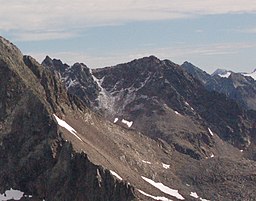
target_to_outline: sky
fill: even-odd
[[[76,62],[81,62],[92,68],[110,66],[146,56],[154,55],[161,59],[168,59],[178,64],[188,61],[210,73],[218,68],[222,68],[239,72],[252,72],[256,67],[256,0],[75,0],[71,1],[65,0],[0,0],[0,34],[18,46],[24,54],[31,55],[40,62],[48,55],[52,58],[57,58],[70,65]]]

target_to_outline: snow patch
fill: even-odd
[[[199,198],[199,197],[196,192],[192,192],[191,191],[190,196],[195,198]]]
[[[77,84],[78,84],[80,83],[75,80],[70,79],[70,80],[67,81],[67,89],[68,89],[73,86]]]
[[[208,128],[209,133],[213,136],[214,135],[210,128]]]
[[[207,200],[200,197],[198,195],[196,192],[192,192],[191,191],[190,196],[195,198],[198,199],[198,198],[202,201],[209,201],[211,200]]]
[[[155,196],[148,194],[138,189],[138,191],[142,194],[155,200],[162,201],[173,201],[165,197]]]
[[[210,157],[212,158],[215,157],[213,153],[212,153]]]
[[[180,115],[182,115],[177,111],[175,111],[175,114]]]
[[[228,78],[231,74],[231,72],[227,72],[223,74],[219,74],[217,75],[223,78]]]
[[[155,182],[152,180],[142,176],[143,181],[144,180],[158,189],[164,193],[165,193],[172,196],[177,198],[178,199],[183,200],[185,199],[182,195],[178,193],[178,190],[175,190],[170,188],[159,182],[160,183],[156,182]]]
[[[200,199],[199,197],[200,201],[211,201],[206,199],[201,198]]]
[[[253,78],[255,81],[256,79],[256,68],[255,71],[251,73],[245,73],[242,75],[246,76],[249,76]]]
[[[152,163],[148,161],[142,160],[142,162],[148,164],[152,164]]]
[[[245,150],[240,150],[240,152],[243,152]]]
[[[168,169],[170,168],[170,165],[169,165],[162,163],[163,168]]]
[[[170,83],[166,78],[164,82],[166,84],[170,84]]]
[[[4,194],[0,194],[0,200],[2,201],[13,200],[11,199],[15,200],[19,200],[23,197],[24,193],[24,192],[17,190],[15,190],[11,188],[10,190],[6,190]]]
[[[194,108],[190,106],[188,102],[185,101],[185,105],[189,106],[192,111],[194,111]]]
[[[30,195],[24,195],[24,197],[27,197],[32,198],[34,196]]]
[[[93,78],[93,79],[97,84],[100,89],[99,95],[97,99],[99,103],[99,108],[102,108],[108,110],[106,111],[110,111],[111,114],[114,114],[115,111],[114,110],[115,98],[100,85],[103,83],[105,77],[103,77],[100,79],[96,78],[92,73],[91,69],[90,68],[90,72]]]
[[[124,119],[122,119],[122,123],[126,124],[130,129],[131,125],[132,127],[133,121],[130,122]]]
[[[120,180],[123,180],[121,176],[120,176],[115,172],[111,170],[110,169],[110,173],[114,176]]]
[[[53,115],[55,118],[59,126],[60,126],[66,129],[71,133],[77,138],[81,141],[83,140],[75,133],[77,133],[75,129],[73,128],[63,120],[62,120],[59,118],[54,114]]]
[[[118,118],[115,118],[114,121],[115,124],[118,120]]]

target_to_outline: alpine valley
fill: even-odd
[[[136,201],[145,200],[176,201],[180,200],[195,201],[256,201],[256,89],[255,72],[251,74],[237,73],[221,70],[210,75],[186,61],[180,66],[168,60],[161,60],[153,56],[136,59],[128,63],[103,68],[91,69],[81,62],[70,66],[57,59],[53,59],[47,56],[41,64],[30,56],[23,55],[17,47],[0,36],[0,200],[63,201]]]

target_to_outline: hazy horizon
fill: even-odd
[[[255,55],[256,49],[256,3],[249,1],[215,0],[185,0],[179,1],[157,0],[112,0],[108,1],[104,0],[89,1],[75,0],[70,3],[66,0],[52,1],[47,0],[41,1],[18,0],[8,1],[0,0],[1,4],[0,13],[0,34],[17,45],[24,54],[29,54],[41,62],[47,54],[52,58],[57,58],[70,65],[76,62],[84,63],[91,68],[110,66],[146,56],[154,55],[161,59],[168,59],[178,64],[188,61],[210,73],[219,68],[240,72],[252,72],[256,67],[256,59]]]

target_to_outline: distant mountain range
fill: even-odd
[[[53,59],[47,56],[41,65],[33,57],[22,55],[19,49],[7,40],[0,36],[0,200],[11,200],[14,195],[16,200],[87,201],[187,200],[192,201],[222,200],[228,201],[255,200],[256,194],[256,161],[256,110],[249,110],[249,95],[255,86],[253,78],[232,72],[226,77],[227,72],[220,71],[211,76],[187,62],[180,66],[168,60],[161,60],[153,56],[136,59],[130,62],[109,67],[90,69],[83,63],[76,63],[70,66],[57,59]],[[243,102],[227,94],[228,87],[240,90]]]
[[[211,76],[204,71],[199,68],[188,62],[185,62],[180,66],[185,70],[191,75],[197,79],[205,86],[207,90],[211,91],[215,91],[224,94],[229,98],[235,101],[242,107],[246,109],[256,110],[256,69],[251,73],[237,73],[230,71],[222,69],[216,70]]]

